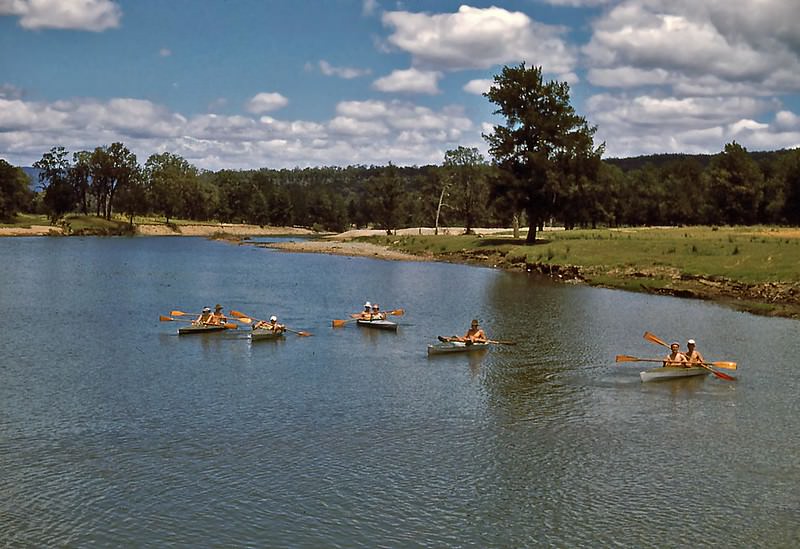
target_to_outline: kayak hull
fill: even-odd
[[[376,329],[387,330],[392,331],[396,331],[398,326],[396,323],[386,320],[370,320],[358,319],[356,323],[360,326]]]
[[[251,331],[250,338],[253,341],[273,341],[285,338],[283,332],[274,332],[273,330],[261,329],[255,329]]]
[[[475,343],[468,345],[463,342],[445,342],[441,343],[428,345],[427,350],[428,355],[432,355],[456,353],[470,353],[488,349],[490,343]]]
[[[706,369],[701,367],[659,367],[640,372],[642,382],[667,380],[681,378],[706,375],[710,372]]]
[[[181,335],[199,334],[216,332],[223,331],[227,329],[224,325],[216,325],[194,324],[193,324],[179,328],[177,332]]]

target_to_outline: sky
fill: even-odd
[[[800,147],[800,11],[796,0],[519,0],[484,2],[353,0],[0,0],[0,157],[14,165],[29,166],[56,145],[73,152],[123,142],[143,165],[149,155],[169,151],[206,170],[371,165],[419,166],[442,163],[446,150],[474,146],[489,159],[484,135],[502,121],[483,94],[504,66],[541,66],[546,80],[568,81],[572,106],[596,128],[595,143],[605,142],[607,158],[663,153],[717,153],[733,140],[752,151]]]

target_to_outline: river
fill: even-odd
[[[552,283],[524,274],[441,263],[395,262],[279,251],[194,238],[42,238],[0,238],[0,309],[7,314],[0,347],[0,547],[146,546],[151,547],[656,547],[796,547],[800,541],[799,322],[753,316],[704,302]],[[642,384],[637,373],[648,364],[614,363],[617,353],[660,358],[666,351],[641,338],[646,329],[665,339],[695,338],[706,359],[738,361],[735,383],[711,376]],[[244,329],[211,335],[176,336],[177,322],[158,322],[173,309],[192,312],[217,303],[264,319],[275,313],[290,329],[310,331],[313,337],[289,336],[280,342],[249,342]],[[463,333],[474,316],[494,338],[516,341],[473,356],[427,357],[426,346],[438,336]],[[397,334],[373,331],[350,324],[334,329],[330,323],[360,309],[366,299],[385,309],[404,308]]]

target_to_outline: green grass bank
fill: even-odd
[[[689,228],[648,228],[554,231],[540,232],[541,238],[532,246],[504,234],[490,236],[434,236],[416,235],[367,237],[366,240],[395,250],[439,260],[477,264],[507,269],[542,273],[559,280],[620,289],[719,301],[739,309],[760,314],[800,318],[800,229],[775,227],[693,227]]]

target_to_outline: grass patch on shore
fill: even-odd
[[[800,230],[776,227],[692,227],[688,228],[646,228],[560,231],[544,232],[534,245],[525,245],[524,241],[501,237],[453,236],[391,236],[367,237],[369,241],[412,254],[442,256],[452,255],[497,254],[510,263],[536,263],[580,266],[589,273],[601,273],[589,278],[591,283],[604,284],[604,279],[618,281],[614,286],[620,287],[619,279],[639,273],[648,277],[648,285],[652,286],[657,279],[681,276],[722,277],[746,283],[785,282],[800,282]]]

